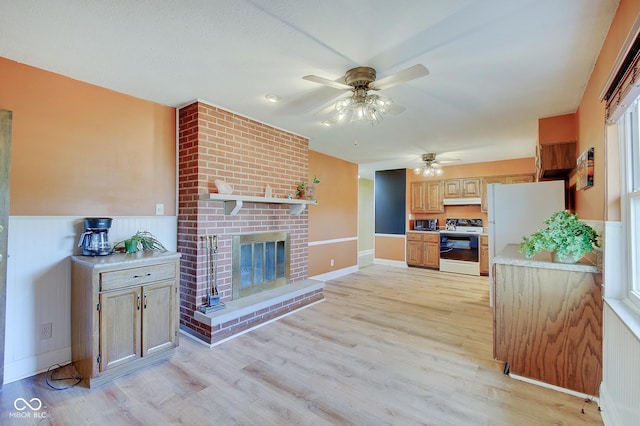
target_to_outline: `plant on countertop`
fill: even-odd
[[[578,219],[577,215],[572,214],[565,210],[555,213],[543,222],[549,226],[544,229],[540,229],[528,237],[523,237],[520,247],[520,252],[525,254],[525,257],[530,258],[540,251],[545,250],[551,252],[555,257],[561,261],[568,256],[572,256],[575,261],[581,259],[585,254],[593,251],[594,247],[600,247],[596,231],[590,226],[584,222]]]
[[[147,231],[139,231],[128,239],[116,243],[113,248],[117,251],[124,251],[128,253],[133,253],[146,250],[166,252],[167,250],[159,240],[154,235]]]
[[[307,183],[303,181],[299,182],[297,189],[295,194],[297,198],[313,200],[313,197],[315,189],[315,184],[321,183],[314,174],[313,183]]]

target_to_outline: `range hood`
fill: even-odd
[[[471,197],[467,198],[444,198],[443,200],[443,204],[446,205],[481,205],[481,198],[479,197]]]

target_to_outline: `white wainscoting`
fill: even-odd
[[[603,305],[603,361],[602,382],[600,388],[600,399],[603,420],[606,426],[638,424],[640,417],[640,315],[623,300],[626,295],[627,287],[624,282],[626,271],[629,266],[624,247],[626,243],[622,222],[606,221],[604,225],[603,270],[603,293],[605,301]]]
[[[615,312],[620,312],[624,318],[625,307],[622,301],[613,301],[604,304],[603,329],[603,380],[600,390],[600,401],[603,408],[602,415],[605,425],[609,426],[618,425],[637,425],[640,420],[640,341],[637,335],[631,331],[628,323],[634,320],[630,318],[623,319]]]
[[[7,287],[4,382],[8,383],[40,373],[53,364],[64,364],[70,362],[71,356],[70,325],[70,256],[81,252],[77,246],[80,236],[84,229],[83,218],[75,217],[10,216],[8,231]],[[125,239],[139,230],[151,231],[170,251],[175,251],[177,246],[177,216],[150,216],[146,217],[114,217],[109,236],[110,243]],[[40,324],[52,323],[52,338],[40,339]]]

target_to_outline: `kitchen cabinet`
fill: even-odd
[[[576,165],[576,141],[545,144],[539,144],[536,148],[536,165],[538,178],[557,179],[562,179],[567,178]]]
[[[458,179],[446,179],[443,184],[444,189],[444,198],[463,198],[480,197],[481,191],[481,178],[462,178]]]
[[[492,176],[490,177],[483,177],[481,185],[482,186],[481,205],[481,212],[488,212],[487,187],[488,184],[506,184],[506,176]]]
[[[540,253],[530,260],[518,252],[519,245],[511,244],[494,258],[495,271],[494,336],[494,358],[508,363],[511,373],[589,395],[598,394],[602,368],[602,309],[601,274],[596,267],[587,263],[569,264],[553,263],[549,253]]]
[[[462,192],[461,179],[449,179],[445,180],[443,184],[444,198],[458,198],[462,197]]]
[[[163,253],[146,251],[141,253],[91,257],[81,256],[72,256],[72,361],[79,373],[91,388],[172,356],[178,344],[179,304],[179,254],[168,252]]]
[[[534,182],[536,177],[532,174],[519,174],[521,175],[516,175],[506,176],[506,184],[527,183]]]
[[[442,181],[426,181],[422,182],[415,182],[411,183],[411,212],[432,213],[436,213],[443,212],[444,210],[442,191]]]
[[[532,174],[519,174],[515,175],[491,176],[481,178],[481,212],[488,212],[487,187],[488,184],[505,184],[526,183],[535,181],[535,176]]]
[[[426,199],[427,195],[426,190],[426,182],[413,182],[410,187],[411,189],[411,212],[425,212],[427,204]]]
[[[406,261],[409,266],[421,266],[431,268],[439,268],[439,249],[440,239],[438,233],[408,232],[406,236],[407,240],[407,257]]]
[[[480,274],[485,276],[489,274],[489,255],[488,236],[482,234],[479,239],[479,264]]]

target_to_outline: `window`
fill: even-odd
[[[628,260],[625,273],[628,284],[628,295],[630,300],[640,308],[640,98],[637,98],[632,104],[622,115],[619,121],[620,149],[622,161],[621,168],[621,199],[623,230],[623,235],[627,235],[625,247]]]

